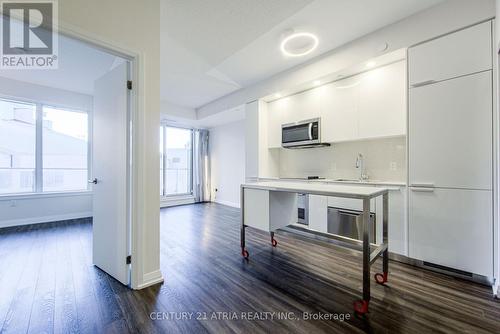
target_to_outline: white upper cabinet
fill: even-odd
[[[410,186],[431,185],[438,187],[481,189],[489,190],[492,186],[492,76],[491,71],[487,71],[416,88],[410,89],[409,134],[409,168]]]
[[[324,104],[324,109],[322,115],[322,141],[329,142],[356,140],[358,137],[359,130],[358,125],[358,107],[357,103],[359,95],[359,78],[354,77],[342,80],[315,89],[318,96]]]
[[[281,104],[277,101],[268,104],[268,148],[277,148],[281,147],[281,125],[283,124],[285,119],[284,114],[286,111],[284,104]]]
[[[491,29],[491,23],[490,21],[424,43],[408,49],[408,55],[410,59],[409,72],[410,86],[416,86],[469,74],[487,70],[492,68],[492,52]]]
[[[269,148],[281,147],[281,125],[313,118],[321,117],[321,141],[326,142],[336,142],[405,135],[406,131],[406,94],[405,61],[401,61],[325,85],[268,103],[269,137]]]
[[[359,76],[359,109],[358,113],[359,125],[359,138],[366,138],[387,137],[404,135],[406,131],[406,68],[404,60],[396,63],[378,68],[368,72],[364,73]]]

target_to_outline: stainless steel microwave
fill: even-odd
[[[285,124],[282,125],[282,147],[289,148],[303,148],[321,146],[329,146],[329,144],[321,143],[321,129],[320,118],[316,118],[297,122]]]

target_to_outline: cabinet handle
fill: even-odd
[[[413,84],[412,83],[412,87],[418,87],[434,83],[437,81],[433,80],[427,80],[425,81],[420,82]]]
[[[414,183],[410,184],[410,187],[417,187],[430,188],[434,188],[434,184],[432,183]]]
[[[411,191],[416,192],[434,192],[434,188],[425,188],[421,187],[423,188],[411,188]]]

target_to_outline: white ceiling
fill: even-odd
[[[190,119],[176,115],[162,115],[162,121],[166,121],[168,125],[175,126],[198,128],[204,128],[206,129],[246,119],[245,118],[245,105],[241,105],[234,108],[228,109],[209,116],[202,119]]]
[[[161,0],[161,99],[180,106],[196,108],[223,96],[307,61],[319,55],[380,28],[400,20],[445,0],[245,0]],[[309,55],[298,58],[287,58],[280,53],[279,45],[284,33],[291,30],[312,32],[318,36],[320,43],[317,49]]]
[[[0,76],[12,79],[36,84],[51,87],[87,94],[93,94],[93,89],[94,81],[119,63],[122,59],[99,50],[79,41],[60,35],[59,38],[58,69],[50,70],[0,70]]]

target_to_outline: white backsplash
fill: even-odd
[[[331,179],[343,178],[350,179],[359,179],[360,171],[354,167],[358,153],[362,153],[364,160],[365,170],[371,180],[384,181],[404,182],[406,178],[406,137],[377,139],[347,142],[333,144],[329,147],[306,149],[280,149],[279,176],[282,178],[287,178],[306,177],[311,175],[315,175]]]

